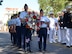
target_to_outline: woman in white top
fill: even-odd
[[[16,14],[15,15],[15,20],[16,24],[15,22],[16,28],[16,38],[15,36],[16,40],[16,44],[18,48],[21,48],[21,22],[19,16],[20,13]]]
[[[16,24],[15,26],[16,23],[14,15],[12,16],[11,17],[10,21],[8,21],[9,31],[11,35],[11,41],[14,46],[16,43],[16,36],[15,38],[16,34]]]
[[[38,45],[39,43],[39,51],[41,51],[42,49],[42,37],[43,39],[43,49],[45,52],[46,50],[46,45],[47,33],[47,28],[49,25],[49,19],[45,16],[43,14],[43,10],[41,8],[40,13],[40,18],[41,16],[40,20],[40,24],[41,23],[39,27],[40,28],[39,33],[39,37],[38,35],[39,40]]]

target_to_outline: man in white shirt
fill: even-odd
[[[61,37],[60,30],[60,26],[58,20],[58,18],[56,18],[58,29],[57,31],[56,29],[56,36],[58,37],[57,40],[59,42],[61,42]]]
[[[52,12],[50,12],[50,19],[49,17],[50,23],[50,28],[49,39],[50,44],[51,43],[55,42],[53,43],[56,43],[55,39],[56,33],[57,28],[58,30],[57,23],[57,22],[54,16],[54,13]]]

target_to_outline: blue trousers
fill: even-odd
[[[41,51],[42,47],[42,37],[43,39],[43,50],[46,50],[46,44],[47,32],[47,28],[40,28],[40,30],[38,32],[39,36],[38,36],[40,40],[39,39],[38,45],[39,43],[39,48]]]
[[[14,46],[16,43],[16,33],[14,33],[10,32],[10,28],[9,31],[9,32],[11,36],[11,41]]]
[[[22,46],[25,50],[25,46],[26,42],[25,44],[26,37],[26,34],[27,32],[25,27],[23,26],[21,26],[21,34],[22,42]]]
[[[31,50],[30,45],[31,39],[31,37],[32,33],[31,35],[31,30],[27,28],[26,29],[27,33],[26,34],[26,39],[29,39],[30,40],[27,44],[26,42],[26,47],[28,47],[28,50]]]
[[[16,39],[17,45],[20,49],[21,47],[21,27],[20,26],[16,26]]]

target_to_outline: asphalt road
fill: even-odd
[[[38,40],[37,36],[33,36],[32,38],[31,47],[32,53],[26,53],[22,51],[24,50],[20,50],[16,47],[10,45],[12,45],[10,41],[10,34],[7,32],[0,32],[0,54],[72,54],[72,46],[71,48],[67,48],[66,46],[59,43],[54,43],[50,44],[47,39],[47,49],[46,50],[48,51],[44,52],[39,52],[38,49],[38,45],[37,40]]]

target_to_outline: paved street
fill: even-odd
[[[39,52],[38,50],[37,37],[38,36],[33,36],[33,41],[31,43],[31,48],[33,52],[31,53],[24,53],[21,49],[21,51],[16,48],[17,47],[11,46],[9,33],[5,32],[0,32],[0,54],[72,54],[72,48],[67,48],[66,46],[59,43],[54,43],[50,44],[47,40],[47,51],[45,52]]]

